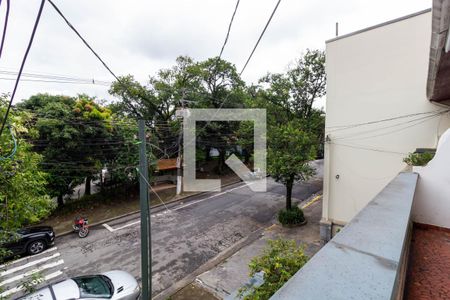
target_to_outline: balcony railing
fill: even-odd
[[[411,225],[411,212],[418,175],[414,173],[400,173],[328,243],[270,299],[347,299],[400,299],[403,292],[403,282],[406,265],[404,261],[407,255]]]

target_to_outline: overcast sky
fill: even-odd
[[[66,16],[118,75],[132,74],[142,82],[159,69],[172,66],[177,56],[188,55],[200,61],[219,54],[230,19],[236,3],[232,0],[162,0],[158,1],[142,0],[54,0]],[[335,22],[339,22],[339,35],[344,34],[431,7],[431,0],[321,0],[282,0],[277,12],[242,78],[248,83],[255,82],[268,72],[281,72],[307,48],[325,49],[325,40],[335,37]],[[69,76],[108,81],[114,80],[111,76],[66,25],[47,2],[24,72]],[[275,5],[278,0],[241,0],[223,57],[235,64],[238,70],[242,68]],[[3,56],[0,61],[0,71],[18,71],[41,0],[12,0],[7,34]],[[84,93],[103,99],[111,100],[107,86],[87,84],[62,84],[22,81],[19,86],[15,102],[40,92],[73,95]],[[0,73],[0,92],[12,92],[13,81],[3,79],[10,77]],[[5,8],[4,0],[0,10],[0,24],[3,24]]]

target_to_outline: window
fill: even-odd
[[[99,275],[100,276],[89,276],[79,277],[73,278],[80,290],[80,294],[81,298],[109,298],[112,296],[114,289],[108,277]]]

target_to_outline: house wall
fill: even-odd
[[[450,164],[450,128],[440,139],[435,156],[425,167],[417,167],[414,171],[420,174],[414,200],[412,217],[413,221],[424,224],[429,224],[450,229],[450,220],[449,216],[450,208],[450,174],[449,170]]]
[[[449,113],[440,115],[424,114],[369,124],[343,128],[338,126],[359,124],[413,114],[437,111],[447,109],[429,102],[426,97],[426,89],[431,31],[431,12],[424,12],[350,35],[328,41],[326,47],[327,94],[326,103],[326,134],[328,138],[325,147],[323,216],[321,232],[324,238],[329,239],[332,224],[344,225],[351,219],[395,177],[406,165],[401,161],[405,156],[417,148],[435,148],[439,137],[450,125]]]

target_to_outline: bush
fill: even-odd
[[[305,218],[302,210],[296,206],[295,205],[292,209],[288,210],[284,209],[279,212],[278,217],[279,222],[284,225],[291,225],[300,224],[304,222]]]
[[[404,162],[411,166],[423,166],[427,165],[428,162],[434,158],[435,153],[427,152],[423,152],[425,153],[409,153],[408,156],[403,159],[403,163]]]
[[[261,256],[256,257],[252,259],[249,265],[250,269],[250,276],[254,276],[257,272],[264,271],[264,283],[258,287],[245,287],[240,290],[240,296],[245,300],[261,300],[268,299],[278,290],[308,261],[308,257],[304,253],[303,248],[298,246],[294,240],[269,240],[268,245],[264,250]]]

